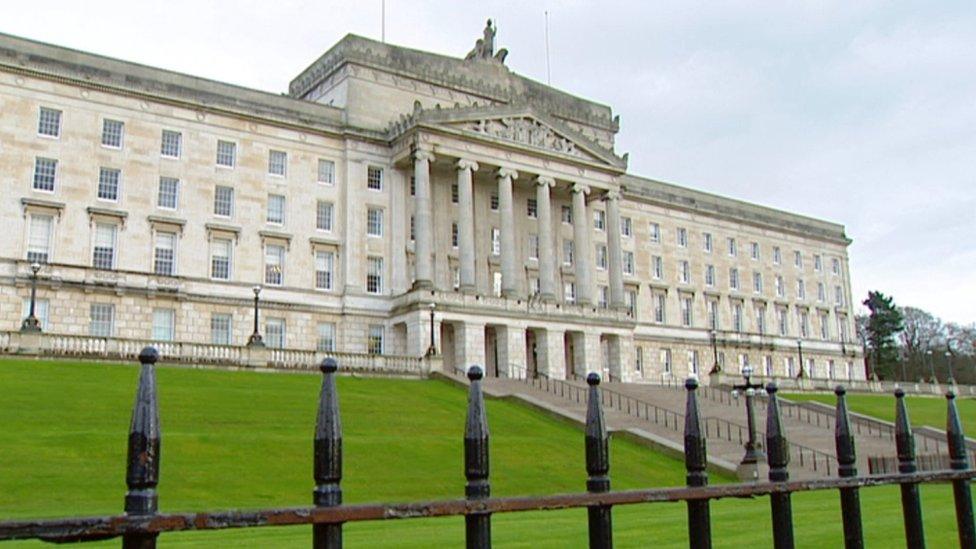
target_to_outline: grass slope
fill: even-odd
[[[946,426],[947,403],[945,398],[934,396],[905,396],[909,418],[914,426],[927,425],[944,430]],[[848,406],[851,411],[894,422],[896,401],[893,395],[881,395],[848,393],[847,398]],[[970,436],[976,437],[976,399],[959,397],[956,401],[965,432]],[[783,396],[793,400],[817,401],[832,406],[836,405],[836,397],[831,394],[791,393]]]
[[[310,501],[312,436],[320,377],[179,369],[163,367],[158,372],[163,440],[160,503],[163,511],[305,505]],[[125,441],[137,375],[135,367],[82,363],[0,360],[0,518],[119,513],[124,492]],[[466,393],[442,382],[339,378],[345,440],[345,475],[343,483],[347,502],[457,497],[463,493],[462,440]],[[511,402],[488,401],[493,489],[496,496],[581,491],[584,483],[582,432]],[[585,509],[493,517],[496,547],[585,547]],[[348,524],[345,529],[348,547],[422,547],[463,545],[463,518]],[[614,510],[615,541],[618,547],[687,547],[684,505],[623,506]],[[718,501],[711,506],[716,547],[770,546],[768,499]],[[622,440],[613,441],[611,474],[615,489],[683,484],[683,464]],[[168,534],[161,538],[161,547],[308,547],[311,541],[309,527]],[[794,510],[798,546],[837,546],[842,538],[836,493],[796,494]],[[903,544],[897,487],[863,491],[865,526],[869,541]],[[948,486],[923,488],[929,540],[933,547],[955,543],[954,518]],[[118,547],[117,540],[87,546]],[[7,546],[42,547],[39,542]]]

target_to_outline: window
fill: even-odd
[[[97,337],[112,337],[114,328],[114,304],[91,303],[90,308],[90,335]]]
[[[537,218],[538,214],[538,210],[537,201],[535,198],[527,198],[527,207],[526,209],[528,218]]]
[[[729,269],[729,283],[730,289],[735,290],[739,290],[740,286],[739,281],[739,273],[737,268],[733,267]]]
[[[712,253],[713,249],[713,237],[711,233],[703,233],[703,249],[705,253]]]
[[[119,169],[101,167],[100,169],[99,178],[97,189],[97,197],[102,200],[117,201],[119,197],[120,177],[121,173]]]
[[[835,275],[839,275],[840,273],[840,260],[837,258],[832,258],[831,260],[831,264],[832,274]]]
[[[369,354],[378,355],[383,354],[384,350],[384,329],[383,325],[377,325],[369,325],[367,345],[367,351]]]
[[[50,302],[46,299],[36,299],[34,303],[35,309],[34,313],[40,324],[41,329],[46,332],[49,328],[49,320]],[[30,315],[30,299],[26,297],[23,302],[21,319],[24,320]]]
[[[415,196],[416,194],[416,177],[414,176],[410,176],[410,196]]]
[[[172,276],[175,272],[175,257],[176,237],[175,233],[163,232],[157,232],[155,236],[153,273],[160,275]]]
[[[653,298],[654,304],[654,320],[658,323],[666,323],[666,294],[662,293],[656,293]]]
[[[652,222],[649,225],[649,238],[650,242],[655,243],[659,243],[661,238],[661,232],[659,223]]]
[[[575,303],[576,299],[576,290],[574,282],[564,282],[564,301],[567,303]]]
[[[497,191],[493,191],[490,195],[490,207],[491,211],[499,211],[499,195]]]
[[[367,170],[367,189],[381,191],[383,190],[383,169],[379,167],[369,166]]]
[[[162,130],[161,139],[161,148],[160,152],[162,157],[171,158],[179,158],[181,154],[182,136],[180,132],[168,130]]]
[[[773,357],[769,355],[765,355],[763,360],[764,364],[764,375],[767,377],[773,377]]]
[[[661,349],[661,361],[664,372],[670,374],[672,371],[672,357],[670,349]]]
[[[315,255],[315,263],[316,269],[315,273],[316,289],[325,290],[333,290],[333,279],[335,256],[334,252],[328,251],[317,251]]]
[[[28,262],[46,263],[50,260],[51,244],[53,229],[53,216],[47,215],[32,214],[30,216],[28,241],[26,258]]]
[[[536,234],[528,234],[527,237],[527,241],[528,255],[529,259],[534,260],[539,260],[539,236]]]
[[[458,248],[459,244],[459,228],[458,223],[452,221],[451,230],[451,244],[453,248]],[[536,251],[538,248],[538,243],[536,240]]]
[[[457,291],[460,287],[460,269],[456,267],[452,269],[452,286],[453,290]],[[530,278],[531,295],[538,295],[539,291],[539,278]]]
[[[152,325],[152,339],[155,341],[172,341],[174,338],[175,322],[175,311],[172,309],[158,308],[153,310]]]
[[[62,112],[59,110],[41,107],[39,113],[38,134],[43,136],[59,138],[61,129],[61,118]]]
[[[409,239],[412,243],[416,240],[415,229],[416,228],[415,217],[411,214],[409,224]]]
[[[822,302],[826,301],[826,294],[825,285],[821,282],[817,282],[817,298],[818,302]]]
[[[230,217],[233,215],[234,207],[234,189],[230,186],[215,186],[214,214],[223,217]]]
[[[728,255],[733,257],[737,255],[737,246],[735,238],[727,238]]]
[[[715,330],[719,330],[719,316],[718,301],[714,300],[708,301],[708,317],[709,325],[710,329]]]
[[[686,284],[690,283],[690,265],[687,260],[683,260],[679,262],[679,278],[680,282]]]
[[[706,265],[705,272],[705,285],[711,287],[715,285],[715,270],[714,265]]]
[[[283,284],[283,271],[285,251],[284,247],[279,245],[266,245],[265,250],[265,283],[271,285],[279,285]]]
[[[785,297],[785,287],[782,275],[777,275],[775,278],[775,285],[776,295],[779,297]]]
[[[451,183],[451,200],[452,204],[459,204],[459,186],[456,181]]]
[[[265,341],[268,347],[282,349],[285,345],[285,323],[284,319],[276,318],[268,318],[265,322]]]
[[[268,173],[271,175],[283,177],[286,176],[287,166],[287,152],[276,150],[269,150]]]
[[[834,360],[828,360],[827,376],[831,379],[834,379],[836,375],[835,368],[835,364]]]
[[[603,270],[607,270],[608,260],[608,253],[607,246],[600,244],[596,245],[596,265],[597,269]]]
[[[50,192],[54,192],[58,160],[38,157],[35,160],[35,164],[32,187],[34,190]]]
[[[797,280],[797,299],[802,300],[806,298],[805,293],[805,282],[802,280]]]
[[[609,288],[602,285],[598,287],[598,306],[605,309],[608,307],[609,297]]]
[[[284,224],[285,218],[285,196],[276,194],[269,194],[268,199],[266,222],[273,224],[280,225]]]
[[[629,312],[631,316],[636,315],[637,295],[636,291],[632,290],[628,290],[625,292],[626,300],[626,305]]]
[[[366,292],[372,294],[380,294],[383,290],[383,258],[379,257],[371,256],[367,258]]]
[[[689,373],[697,375],[699,370],[699,350],[692,350],[688,352],[688,359],[689,363],[688,365]]]
[[[378,208],[367,208],[367,236],[378,237],[383,237],[383,210]]]
[[[502,277],[502,273],[497,271],[492,273],[492,294],[496,297],[500,297],[501,295]]]
[[[819,315],[820,335],[822,340],[829,340],[830,336],[829,322],[829,318],[827,313],[822,313]]]
[[[781,263],[782,258],[781,257],[781,251],[780,247],[777,246],[773,248],[773,263],[777,265]]]
[[[786,363],[787,375],[790,377],[796,377],[796,369],[794,357],[786,357]]]
[[[500,255],[501,250],[500,235],[500,229],[492,227],[491,230],[491,244],[492,254],[496,256]]]
[[[231,269],[231,241],[228,239],[215,238],[210,242],[211,254],[211,277],[215,279],[226,280],[230,279]]]
[[[231,345],[231,315],[227,314],[213,314],[211,317],[211,343],[218,345]]]
[[[763,281],[761,272],[753,272],[753,287],[754,293],[759,294],[763,293]]]
[[[316,229],[319,230],[331,232],[333,229],[333,216],[334,208],[333,203],[330,202],[318,201],[316,211]]]
[[[157,207],[165,209],[175,210],[178,206],[179,188],[179,180],[171,177],[160,177],[157,196]]]
[[[115,260],[115,252],[117,228],[116,224],[102,223],[96,223],[93,256],[93,267],[97,269],[110,269],[114,268]]]
[[[678,247],[686,248],[688,245],[687,229],[683,228],[678,228],[676,231],[676,239]]]
[[[798,312],[798,324],[801,337],[806,338],[809,336],[809,316],[808,311],[802,310]]]
[[[757,242],[752,242],[750,246],[751,250],[751,254],[750,255],[752,260],[760,260],[760,244]]]
[[[835,296],[834,297],[835,304],[837,307],[841,307],[844,305],[844,301],[843,290],[841,286],[835,286],[834,291]]]
[[[822,270],[822,256],[818,254],[814,254],[814,271],[819,272]]]
[[[756,325],[757,331],[761,334],[766,334],[766,305],[758,304],[755,309],[756,321]]]
[[[643,368],[643,347],[640,346],[636,346],[635,351],[635,372],[642,372]]]
[[[563,241],[563,264],[567,266],[573,265],[574,261],[574,241],[568,239]]]
[[[627,237],[632,237],[632,219],[629,217],[621,217],[621,232],[622,236]]]
[[[561,219],[562,223],[572,224],[573,220],[572,215],[572,211],[571,207],[567,205],[563,205],[561,208]]]
[[[652,256],[652,264],[651,268],[652,272],[652,277],[655,279],[663,279],[664,275],[663,270],[663,258],[660,256]]]
[[[779,332],[779,336],[784,336],[788,335],[788,319],[787,310],[783,308],[779,308],[777,311],[777,320]]]
[[[236,161],[236,144],[228,141],[218,140],[217,147],[216,164],[219,166],[234,168]]]
[[[317,167],[317,182],[322,184],[331,185],[335,184],[335,164],[332,160],[319,159]]]
[[[106,147],[121,149],[122,147],[124,123],[120,121],[105,119],[103,122],[103,128],[101,138],[101,144]]]
[[[736,332],[743,332],[743,306],[741,302],[735,302],[732,307],[732,318],[733,330]]]
[[[795,251],[794,254],[794,263],[796,268],[798,268],[802,269],[803,266],[802,255],[800,251]]]
[[[333,323],[319,323],[317,327],[317,342],[316,347],[318,351],[330,352],[334,352],[336,347],[335,343],[336,337],[336,325]]]
[[[634,275],[634,266],[635,268],[634,253],[631,251],[623,251],[623,273],[626,275]]]
[[[693,319],[692,316],[693,311],[692,308],[692,297],[681,297],[681,309],[682,325],[688,327],[692,326]]]
[[[606,213],[602,210],[594,210],[593,214],[594,222],[594,228],[597,230],[605,230],[606,224]]]

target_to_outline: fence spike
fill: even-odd
[[[904,397],[906,392],[898,386],[894,392],[896,399],[896,420],[895,430],[896,446],[899,464],[899,472],[903,474],[915,473],[917,469],[914,438]],[[917,483],[902,483],[900,487],[907,547],[914,548],[924,548],[925,544],[919,488]]]
[[[141,365],[137,392],[133,408],[128,440],[126,481],[127,487],[124,508],[126,514],[137,516],[156,514],[158,508],[158,500],[157,487],[159,479],[161,440],[155,372],[155,365],[159,357],[158,351],[154,347],[148,346],[143,348],[138,357]],[[155,549],[158,533],[136,533],[123,535],[123,549]]]
[[[789,480],[788,466],[790,461],[789,446],[781,420],[778,401],[776,394],[778,389],[775,383],[769,383],[766,388],[768,395],[768,400],[766,434],[767,456],[769,468],[769,480],[773,482],[785,482]],[[774,541],[774,548],[779,549],[792,549],[794,545],[791,496],[788,492],[770,494]]]
[[[836,417],[835,438],[838,466],[838,475],[843,478],[853,477],[857,476],[855,440],[851,428],[848,410],[846,402],[846,389],[839,384],[834,391],[837,399],[835,417]],[[841,506],[845,544],[846,549],[859,549],[864,547],[860,501],[858,488],[841,488],[840,492]]]
[[[600,378],[599,374],[592,372],[587,375],[586,381],[589,387],[585,433],[585,454],[588,477],[586,484],[589,493],[604,493],[610,491],[609,463],[609,442],[599,390]],[[588,512],[589,547],[594,548],[608,549],[612,547],[611,506],[590,506]]]
[[[699,386],[698,380],[694,377],[689,377],[684,384],[687,392],[684,434],[685,464],[687,473],[686,484],[690,487],[702,487],[708,485],[706,437],[703,433],[696,392]],[[710,507],[709,500],[689,500],[687,504],[689,540],[690,547],[694,549],[707,549],[711,548]]]
[[[484,373],[480,366],[472,365],[466,374],[470,382],[467,416],[464,438],[465,475],[466,479],[465,493],[467,500],[482,500],[490,497],[489,469],[489,433],[481,384]],[[466,546],[470,549],[491,548],[490,513],[475,513],[466,516]]]
[[[955,401],[955,392],[951,390],[946,393],[947,405],[947,440],[950,457],[950,466],[952,470],[964,471],[969,469],[970,465],[964,432]],[[976,526],[974,520],[970,484],[967,479],[953,481],[953,489],[957,519],[960,548],[976,548]]]
[[[316,486],[313,491],[313,502],[316,507],[334,507],[342,504],[341,480],[342,476],[342,433],[338,394],[336,384],[337,361],[333,358],[325,358],[320,364],[320,369],[323,374],[313,447],[314,470],[313,475]],[[337,549],[342,547],[342,524],[323,524],[313,525],[313,548],[318,549]]]

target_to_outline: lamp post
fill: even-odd
[[[712,348],[713,354],[713,367],[710,373],[719,373],[721,370],[718,360],[717,345],[716,339],[717,335],[716,330],[713,329],[709,331],[710,344]]]
[[[42,265],[38,262],[34,262],[30,265],[31,273],[31,288],[29,308],[29,315],[22,321],[21,332],[40,332],[42,331],[39,319],[35,316],[36,306],[36,296],[37,276]]]
[[[259,331],[259,298],[262,288],[260,285],[255,285],[252,289],[254,296],[254,317],[253,331],[248,340],[247,346],[252,347],[264,347],[265,345],[262,337]]]
[[[435,314],[436,304],[432,302],[429,305],[430,337],[430,342],[426,354],[428,357],[437,355],[437,351],[435,343]]]
[[[798,380],[804,378],[804,368],[802,350],[802,340],[797,338],[797,343],[799,366],[799,372],[797,376]]]
[[[936,378],[934,368],[933,353],[934,352],[930,349],[926,351],[926,354],[930,371],[930,383],[936,383]]]
[[[738,469],[740,480],[758,480],[758,462],[765,457],[764,453],[757,448],[754,407],[753,399],[757,390],[764,386],[760,383],[752,383],[750,379],[753,371],[751,366],[747,365],[742,368],[742,373],[745,383],[733,385],[733,396],[737,399],[740,391],[744,391],[746,400],[746,407],[748,438],[745,444],[745,452]]]
[[[952,360],[952,354],[947,344],[947,349],[945,353],[945,356],[947,360],[948,368],[948,377],[947,382],[951,385],[955,384]]]

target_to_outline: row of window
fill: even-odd
[[[851,360],[842,365],[843,370],[839,369],[835,360],[831,359],[824,360],[820,363],[814,358],[807,358],[806,363],[805,375],[816,378],[839,379],[853,379],[854,373],[854,364]],[[783,357],[781,367],[778,371],[774,366],[774,357],[770,355],[763,355],[761,368],[756,370],[756,374],[770,377],[778,375],[792,377],[796,377],[799,373],[797,368],[798,360],[791,356]],[[677,366],[671,348],[660,348],[659,353],[658,370],[666,374],[674,374]],[[696,350],[687,350],[686,371],[679,374],[699,374],[702,365],[700,352]],[[645,372],[647,356],[651,356],[651,350],[637,344],[634,357],[635,369],[639,374]],[[750,356],[741,352],[738,356],[738,374],[747,366],[750,366]],[[716,356],[720,367],[725,369],[726,355],[724,351],[719,351]]]

